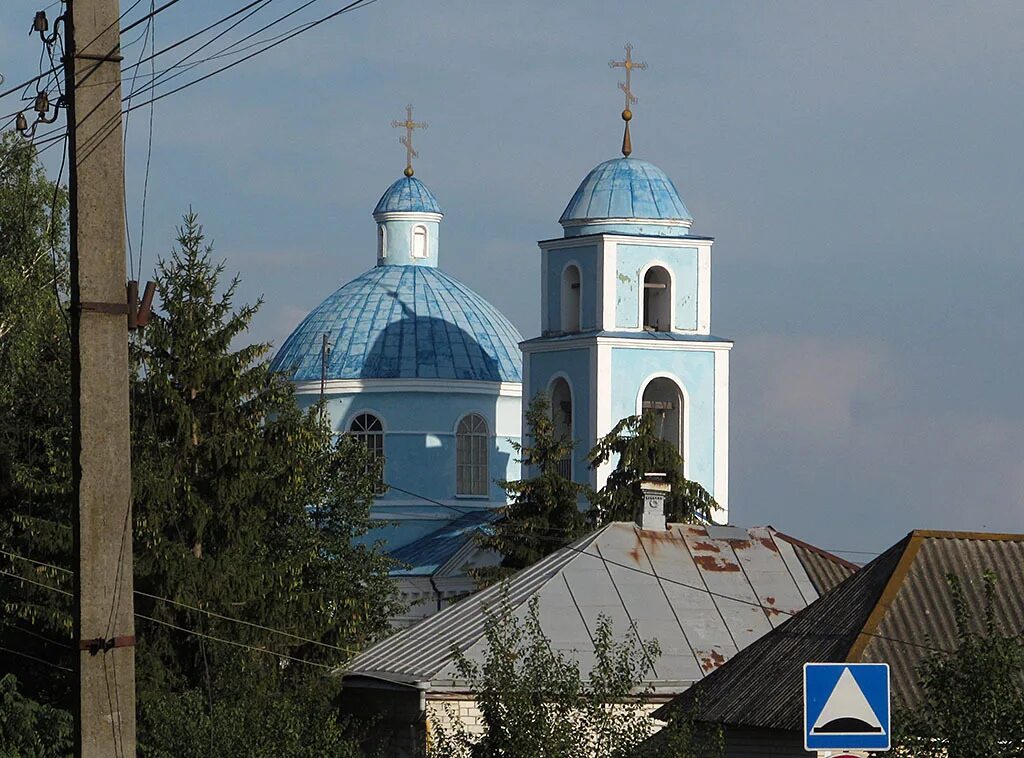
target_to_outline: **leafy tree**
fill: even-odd
[[[649,736],[654,726],[646,714],[645,703],[650,691],[636,692],[660,651],[656,641],[638,643],[631,635],[616,643],[610,619],[601,616],[594,631],[594,669],[585,677],[581,675],[578,661],[551,647],[540,626],[537,598],[532,599],[524,619],[517,618],[506,599],[499,610],[488,613],[485,628],[487,651],[481,665],[471,661],[456,648],[455,663],[459,678],[468,682],[482,716],[481,733],[475,736],[451,711],[449,726],[439,720],[431,736],[430,754],[447,758],[564,758],[600,756],[626,756]]]
[[[24,758],[55,758],[69,755],[73,748],[73,724],[71,715],[68,711],[41,704],[20,694],[16,678],[12,673],[0,677],[0,755]]]
[[[257,758],[306,758],[310,756],[330,756],[334,758],[357,758],[363,755],[356,746],[360,731],[353,731],[352,725],[340,720],[332,698],[333,688],[330,682],[322,680],[297,689],[274,691],[261,688],[244,698],[238,698],[234,692],[215,693],[211,707],[206,693],[198,689],[172,694],[159,694],[148,703],[148,734],[139,751],[142,758],[208,758],[212,756],[242,756]]]
[[[917,670],[922,697],[920,703],[898,712],[897,754],[920,758],[975,758],[979,756],[1024,756],[1024,646],[1020,636],[1006,634],[1000,630],[995,611],[996,577],[991,571],[983,574],[984,610],[980,625],[975,619],[961,580],[954,574],[947,575],[957,630],[957,644],[954,650],[935,649],[927,654]]]
[[[615,458],[615,467],[608,477],[605,486],[592,497],[592,507],[587,516],[595,526],[615,521],[632,521],[636,516],[636,511],[642,501],[641,482],[646,473],[663,472],[672,488],[664,504],[668,521],[688,523],[710,521],[712,512],[719,507],[709,493],[698,483],[686,479],[683,472],[683,460],[675,446],[657,435],[654,416],[650,412],[621,419],[609,433],[600,439],[588,454],[590,468],[596,468]]]
[[[575,483],[561,473],[560,463],[571,457],[575,446],[574,441],[557,436],[550,414],[550,402],[544,394],[539,394],[531,400],[525,415],[528,443],[513,443],[519,462],[523,464],[524,478],[513,481],[506,480],[499,482],[510,498],[502,520],[495,525],[492,533],[481,540],[483,545],[498,552],[503,556],[501,567],[508,572],[526,567],[575,540],[584,531],[584,520],[579,507],[580,496],[588,492],[586,485]]]
[[[356,545],[353,540],[366,533],[377,474],[364,447],[346,436],[335,442],[322,410],[300,411],[287,378],[270,373],[264,344],[236,347],[259,305],[233,306],[238,278],[221,288],[224,263],[215,263],[195,214],[187,214],[170,258],[158,261],[156,278],[161,307],[132,349],[136,372],[132,390],[135,518],[137,611],[157,621],[139,620],[138,668],[141,741],[153,755],[177,753],[180,741],[166,742],[165,718],[203,717],[174,733],[210,728],[209,745],[228,745],[238,708],[251,707],[254,714],[294,715],[312,687],[323,694],[325,669],[305,664],[338,665],[355,649],[388,630],[387,617],[397,610],[388,557],[375,545]],[[267,751],[293,755],[289,728]],[[310,753],[336,755],[330,730],[313,732],[327,740]],[[208,638],[224,639],[300,661],[231,646]],[[196,711],[197,691],[205,697],[206,713]]]
[[[70,707],[70,683],[67,673],[54,666],[72,666],[70,598],[45,587],[71,588],[71,574],[51,566],[64,567],[70,565],[72,497],[70,454],[70,347],[66,316],[58,299],[67,297],[67,192],[46,177],[33,146],[10,131],[0,136],[0,385],[0,551],[0,571],[0,646],[20,654],[4,652],[1,674],[15,674],[25,697]],[[27,556],[52,566],[33,564],[13,556]]]

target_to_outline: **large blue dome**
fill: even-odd
[[[692,219],[673,182],[662,170],[650,163],[632,158],[616,158],[600,164],[584,178],[559,219],[563,225],[603,219],[636,219],[670,221],[689,224]]]
[[[327,379],[407,378],[522,382],[520,333],[495,307],[464,285],[435,268],[411,265],[392,265],[373,268],[334,292],[306,317],[284,343],[273,360],[271,369],[288,373],[294,381],[318,381],[321,377],[322,336],[327,333],[330,352],[327,369]]]
[[[373,214],[396,212],[417,212],[442,214],[441,209],[437,200],[433,194],[422,181],[414,177],[402,177],[393,183],[382,196],[374,209]]]

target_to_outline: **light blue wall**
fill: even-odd
[[[673,278],[675,307],[675,329],[692,330],[697,329],[698,255],[695,247],[669,247],[642,245],[621,245],[617,246],[616,297],[616,326],[622,328],[638,328],[641,286],[640,273],[651,261],[660,261],[670,272]]]
[[[573,396],[573,437],[578,443],[574,455],[574,482],[589,482],[590,474],[586,461],[594,431],[591,426],[591,405],[592,401],[591,360],[589,347],[556,351],[535,353],[530,356],[529,381],[530,392],[534,394],[541,392],[550,393],[550,385],[556,375],[562,374],[568,377]],[[531,398],[524,398],[523,403],[525,408]]]
[[[714,353],[709,351],[674,351],[659,349],[624,348],[614,347],[611,355],[612,377],[612,422],[637,413],[637,398],[646,379],[654,374],[667,373],[675,376],[682,384],[689,399],[689,434],[686,454],[689,464],[689,476],[714,494],[714,406],[715,370]]]
[[[433,500],[464,503],[465,507],[494,506],[506,503],[506,494],[495,480],[519,478],[519,469],[512,443],[519,441],[519,436],[495,435],[495,431],[518,430],[521,422],[521,403],[518,397],[489,395],[476,393],[378,392],[367,390],[356,394],[328,395],[328,407],[333,427],[338,433],[346,431],[352,418],[363,411],[373,413],[381,419],[385,430],[385,482]],[[492,440],[489,455],[491,486],[487,498],[456,497],[456,474],[455,431],[459,419],[469,412],[480,413],[487,421]],[[375,516],[390,513],[389,503],[402,512],[412,510],[395,502],[414,500],[411,496],[390,489],[386,494],[378,498],[374,506]],[[456,518],[459,513],[421,501],[414,506],[417,513],[443,515],[449,518]],[[317,395],[300,395],[299,401],[307,407],[318,400]],[[389,550],[402,545],[389,535],[387,539]],[[427,532],[440,527],[442,521],[423,525]]]
[[[439,222],[435,221],[411,220],[385,220],[378,225],[385,228],[387,236],[387,258],[378,259],[377,265],[417,265],[433,267],[438,266],[438,250]],[[412,230],[414,226],[425,226],[428,233],[428,258],[413,258],[411,254],[412,250]]]
[[[596,246],[548,250],[545,256],[546,270],[542,275],[546,277],[548,300],[543,331],[554,332],[561,331],[561,312],[562,272],[567,263],[574,261],[579,264],[581,276],[581,329],[585,331],[596,328],[598,320],[597,303],[597,293],[600,286]]]

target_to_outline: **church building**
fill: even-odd
[[[631,60],[629,46],[625,61],[612,62],[626,72],[623,155],[601,163],[587,174],[560,215],[563,236],[541,242],[540,335],[527,341],[498,309],[439,268],[441,207],[427,186],[413,175],[413,131],[424,126],[408,114],[391,125],[405,129],[406,174],[389,187],[375,207],[376,266],[335,291],[301,322],[276,354],[271,367],[292,377],[300,402],[308,406],[324,397],[334,431],[355,436],[383,461],[383,481],[372,513],[383,525],[373,533],[405,567],[394,572],[407,599],[424,601],[402,624],[441,609],[450,600],[475,588],[466,571],[499,560],[479,549],[472,537],[494,520],[507,499],[498,481],[521,478],[514,447],[522,441],[522,411],[537,392],[549,395],[555,428],[577,442],[573,459],[564,461],[565,476],[600,489],[614,462],[591,471],[586,452],[622,418],[646,412],[655,414],[658,432],[681,451],[686,477],[703,485],[721,505],[715,520],[728,521],[729,391],[729,341],[711,334],[711,238],[691,234],[692,218],[670,177],[653,164],[630,157],[630,73],[644,65]]]
[[[429,188],[412,173],[411,126],[408,127],[409,162],[404,175],[387,188],[372,212],[376,227],[376,266],[336,290],[302,320],[273,358],[272,369],[286,373],[293,380],[300,404],[309,407],[324,398],[334,431],[359,438],[383,463],[382,482],[371,515],[385,525],[371,533],[371,539],[384,539],[388,550],[408,568],[395,572],[407,600],[417,601],[424,592],[454,597],[474,588],[462,562],[445,568],[507,501],[498,481],[520,477],[513,446],[520,441],[522,407],[521,334],[493,305],[439,268],[441,207]],[[438,573],[447,576],[449,587],[436,590]],[[411,110],[403,126],[412,125]]]

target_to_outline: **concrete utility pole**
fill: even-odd
[[[69,0],[66,20],[66,69],[69,110],[70,213],[72,341],[74,417],[73,456],[77,504],[75,543],[77,562],[75,602],[78,686],[76,755],[87,758],[136,755],[135,712],[135,684],[128,353],[128,314],[126,288],[124,193],[118,0]]]

